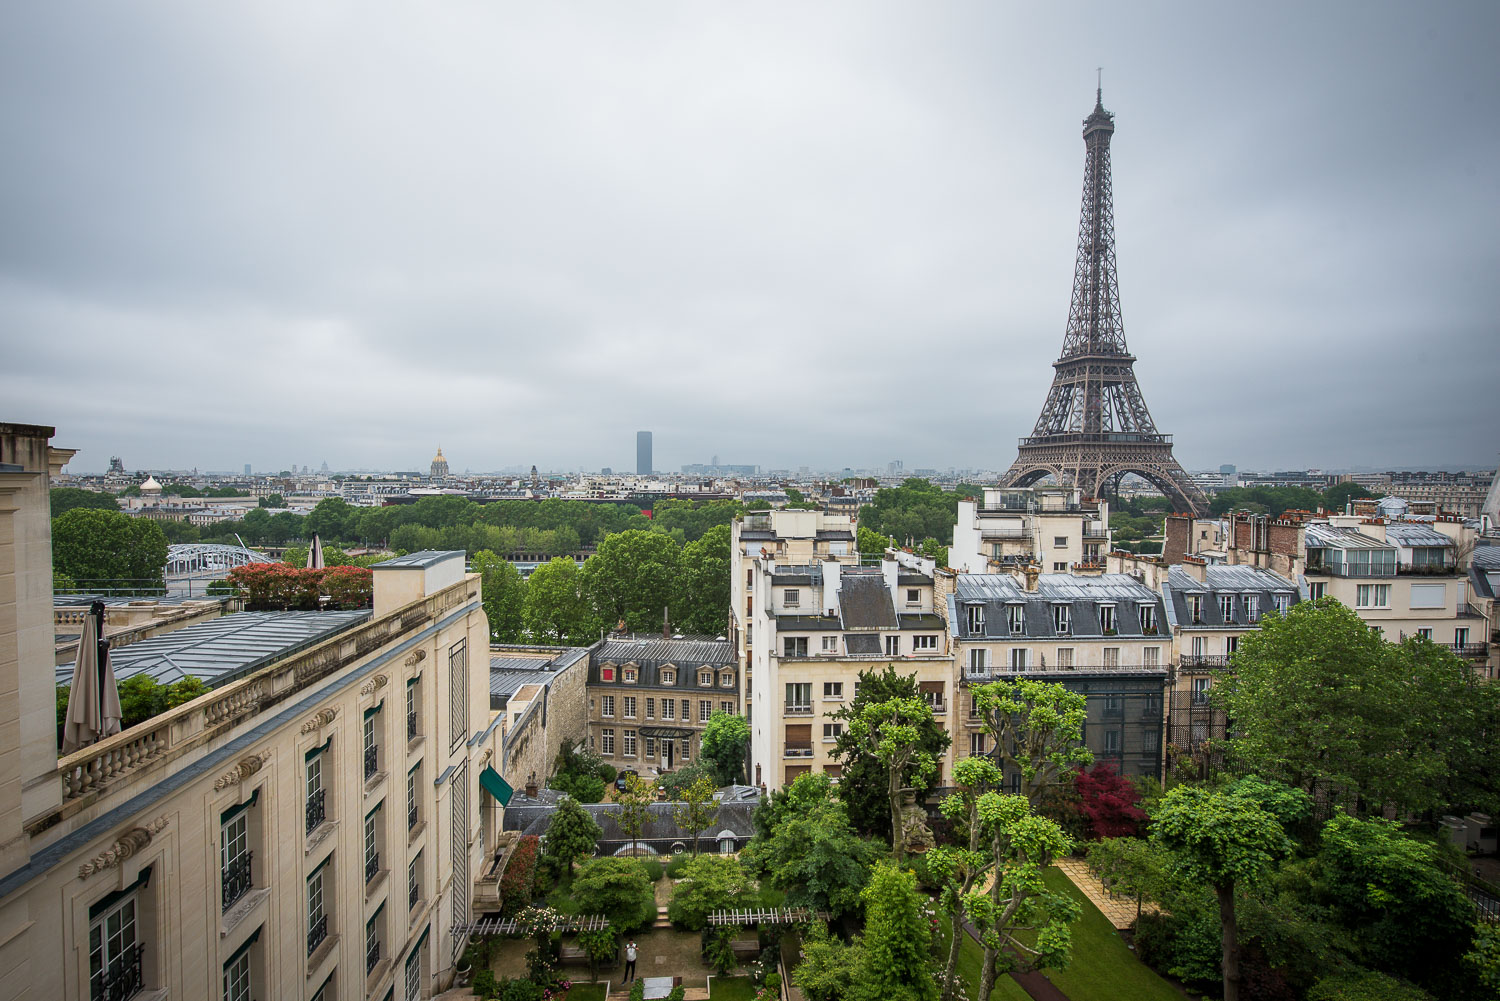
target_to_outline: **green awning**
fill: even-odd
[[[486,766],[479,775],[479,781],[482,788],[486,791],[503,807],[507,806],[513,795],[513,789],[492,767]]]

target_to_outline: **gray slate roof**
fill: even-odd
[[[593,654],[596,662],[612,661],[618,664],[649,661],[674,664],[680,667],[695,667],[705,664],[731,664],[735,662],[734,651],[728,641],[703,638],[667,639],[643,637],[638,639],[609,639]]]
[[[1158,635],[1166,632],[1160,595],[1125,574],[1092,575],[1040,574],[1036,592],[1029,592],[1010,575],[966,574],[957,576],[955,593],[949,596],[949,620],[951,636],[972,639],[1104,638],[1098,608],[1105,604],[1115,606],[1116,637],[1140,637],[1139,605],[1151,605],[1157,607]],[[962,607],[977,604],[985,607],[983,633],[968,633],[968,617]],[[1069,605],[1069,629],[1060,634],[1054,626],[1053,605]],[[1013,635],[1009,628],[1009,606],[1021,606],[1024,630]]]
[[[893,602],[882,575],[846,573],[841,575],[839,601],[845,628],[878,628],[893,629],[899,626]]]
[[[454,557],[463,558],[466,554],[462,551],[442,551],[422,550],[374,564],[373,568],[401,569],[426,568]]]
[[[165,685],[192,676],[215,688],[370,619],[370,610],[348,611],[307,611],[243,612],[186,627],[112,650],[109,657],[118,681],[142,673]],[[56,666],[56,684],[70,684],[74,665],[70,663]]]
[[[1277,596],[1286,598],[1288,607],[1302,600],[1302,592],[1294,583],[1269,570],[1245,565],[1211,565],[1205,568],[1205,582],[1200,583],[1177,564],[1169,568],[1168,583],[1163,587],[1168,620],[1172,629],[1244,629],[1254,625],[1249,618],[1248,597],[1256,596],[1257,619],[1275,608]],[[1187,597],[1191,594],[1201,595],[1198,623],[1192,621]],[[1233,596],[1232,617],[1225,620],[1219,598],[1226,593]]]
[[[1307,526],[1305,544],[1309,548],[1364,549],[1390,550],[1395,547],[1351,528],[1338,528],[1327,524],[1313,523]]]
[[[1452,539],[1428,525],[1407,522],[1387,524],[1386,535],[1389,541],[1407,547],[1436,547],[1451,548],[1454,544]]]
[[[1500,546],[1479,546],[1472,552],[1469,578],[1476,597],[1493,598],[1500,596]]]

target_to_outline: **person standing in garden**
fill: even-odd
[[[626,946],[625,955],[626,961],[625,970],[626,982],[634,980],[635,976],[637,953],[636,941],[632,940]]]

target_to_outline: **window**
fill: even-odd
[[[1117,632],[1116,615],[1116,607],[1113,605],[1099,605],[1099,612],[1101,629],[1105,635],[1113,635]]]
[[[89,933],[90,1001],[114,1001],[130,998],[143,989],[142,955],[144,950],[137,936],[137,895],[131,894],[111,904],[91,920]]]
[[[835,634],[833,635],[825,635],[821,637],[821,651],[824,653],[837,653],[839,636]]]
[[[933,711],[939,713],[945,711],[945,683],[941,681],[921,681],[919,685],[919,694]]]
[[[938,649],[938,637],[934,634],[929,634],[925,635],[916,635],[912,637],[912,643],[914,652],[927,651],[934,651]]]
[[[378,805],[364,818],[364,876],[366,884],[374,880],[379,870],[380,859],[379,848],[379,831],[382,806]]]
[[[660,683],[665,686],[671,686],[675,684],[675,670],[669,668],[661,670],[659,674]]]
[[[635,757],[637,748],[637,731],[630,729],[625,729],[622,734],[623,756],[628,757]]]
[[[1415,631],[1418,637],[1431,641],[1433,637],[1433,632],[1432,628],[1424,627],[1420,627]]]
[[[624,718],[635,719],[636,715],[637,702],[636,697],[626,695],[623,699]]]
[[[420,1001],[422,984],[421,967],[421,950],[420,946],[413,950],[406,960],[404,968],[404,1001]]]
[[[645,699],[645,718],[650,719],[654,719],[655,715],[655,699],[649,697]]]
[[[713,671],[705,670],[699,673],[698,684],[702,687],[711,687],[713,684]],[[801,640],[802,646],[801,651],[801,655],[806,655],[806,638]]]
[[[1389,607],[1389,600],[1390,584],[1359,584],[1357,588],[1357,607],[1366,608],[1382,608]]]
[[[420,678],[409,680],[406,690],[406,713],[407,735],[408,742],[414,739],[420,734]]]
[[[1460,627],[1455,629],[1454,642],[1454,647],[1464,647],[1468,645],[1469,629],[1466,627]]]
[[[785,688],[787,710],[807,711],[811,712],[812,706],[811,683],[786,683]]]
[[[974,733],[969,735],[969,755],[972,757],[984,756],[987,752],[987,735],[983,733]]]
[[[680,703],[680,717],[682,721],[686,722],[690,720],[690,701],[687,699],[682,699]]]
[[[1067,547],[1068,543],[1068,538],[1065,536],[1056,536],[1053,543],[1055,548]]]
[[[984,634],[984,605],[966,605],[966,630],[969,634],[980,635]]]
[[[1326,593],[1326,582],[1308,582],[1309,600],[1316,600],[1324,597]]]
[[[1052,614],[1054,629],[1059,634],[1067,634],[1070,629],[1070,609],[1068,605],[1055,603],[1052,607]]]
[[[1146,728],[1142,733],[1144,750],[1151,755],[1155,755],[1159,753],[1160,749],[1160,730],[1153,728]]]
[[[252,854],[248,844],[249,803],[221,817],[221,891],[222,910],[226,911],[252,888]]]
[[[1104,753],[1110,755],[1119,755],[1121,747],[1120,731],[1111,729],[1104,732]]]
[[[836,741],[843,731],[843,723],[825,723],[823,726],[823,740],[826,742]]]
[[[1058,668],[1071,669],[1074,667],[1074,648],[1059,648],[1056,650],[1057,664]]]
[[[1245,596],[1246,621],[1252,624],[1257,622],[1259,618],[1259,596],[1252,594]]]
[[[1410,608],[1443,608],[1446,603],[1446,585],[1441,583],[1412,583],[1410,587]],[[1378,587],[1389,587],[1389,585],[1374,585]]]
[[[406,796],[408,830],[412,830],[417,826],[419,819],[419,791],[420,763],[408,772]]]
[[[1103,663],[1106,668],[1118,668],[1120,663],[1120,648],[1116,647],[1105,647],[1103,650]]]
[[[1150,668],[1155,668],[1160,666],[1160,647],[1147,647],[1142,650],[1143,656],[1143,666]]]
[[[1228,636],[1225,640],[1225,655],[1227,657],[1233,654],[1237,651],[1239,636]]]
[[[225,964],[223,972],[224,1001],[251,1001],[250,949],[248,942]]]
[[[1234,621],[1234,596],[1225,594],[1219,596],[1220,613],[1222,618],[1226,623]]]
[[[698,721],[701,723],[706,723],[712,715],[713,705],[712,700],[705,699],[699,700],[698,707]]]
[[[379,962],[381,953],[381,942],[380,927],[383,908],[383,904],[367,922],[365,932],[365,969],[367,977]]]
[[[601,754],[605,756],[614,756],[614,740],[615,736],[613,728],[605,728],[601,730],[600,736]]]
[[[1211,678],[1200,677],[1192,679],[1192,702],[1196,705],[1200,705],[1207,704],[1209,690],[1211,686]]]
[[[648,736],[644,738],[644,757],[647,759],[654,759],[656,756],[656,738]]]
[[[1068,565],[1066,561],[1058,561],[1052,563],[1052,570],[1056,573],[1067,573]]]
[[[1021,604],[1012,604],[1007,606],[1007,622],[1009,633],[1013,635],[1025,635],[1025,606]]]
[[[308,955],[312,955],[328,935],[328,914],[326,909],[324,887],[328,865],[326,861],[308,877],[307,886],[308,929],[307,946]]]
[[[800,607],[800,590],[795,588],[787,588],[784,592],[783,602],[784,606],[789,608]]]
[[[679,757],[681,761],[686,762],[690,760],[691,740],[687,738],[679,740]]]
[[[676,703],[674,699],[663,699],[661,704],[662,710],[662,720],[675,720],[675,715]]]
[[[615,714],[615,697],[610,695],[606,695],[601,697],[601,715],[607,717],[613,717]]]
[[[1141,604],[1139,608],[1139,620],[1142,634],[1153,635],[1157,633],[1156,616],[1156,608],[1154,604]]]
[[[906,589],[906,604],[911,605],[917,605],[921,604],[921,593],[919,589]]]
[[[325,790],[322,778],[323,768],[324,748],[317,748],[308,754],[306,761],[305,805],[306,819],[306,830],[309,834],[326,819]]]
[[[1013,671],[1023,671],[1027,670],[1029,659],[1029,650],[1022,648],[1014,648],[1010,650],[1010,669]]]
[[[365,712],[363,731],[363,776],[366,781],[373,778],[378,771],[379,759],[377,738],[380,715],[380,706]]]
[[[1276,611],[1280,614],[1285,615],[1288,609],[1290,600],[1288,595],[1281,594],[1273,595]]]
[[[604,682],[614,682],[615,678],[616,670],[613,665],[605,665],[600,668],[600,679]]]
[[[1191,639],[1191,645],[1192,657],[1196,659],[1205,656],[1204,645],[1204,636],[1193,636]]]
[[[623,682],[627,684],[635,684],[638,680],[638,671],[634,668],[625,668],[622,673]]]
[[[843,682],[825,682],[823,685],[823,698],[831,700],[843,700]]]
[[[461,640],[449,649],[450,699],[450,751],[455,750],[468,736],[468,677],[466,647],[466,640]]]
[[[985,672],[988,666],[988,650],[981,648],[977,648],[968,650],[968,670],[972,673],[981,673]]]
[[[900,655],[900,637],[898,633],[894,635],[887,635],[884,639],[884,643],[885,655],[889,657],[895,657]]]
[[[784,637],[784,657],[806,657],[808,652],[808,641],[806,637]]]
[[[1190,622],[1197,624],[1202,622],[1202,596],[1198,594],[1189,594],[1186,597]]]
[[[720,688],[730,689],[734,687],[734,676],[732,671],[724,671],[720,673]]]

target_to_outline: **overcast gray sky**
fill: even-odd
[[[1500,444],[1496,302],[1500,222],[1500,3],[876,3],[7,3],[0,14],[0,420],[53,424],[85,472],[120,454],[129,468],[424,467],[439,442],[456,469],[633,467],[636,429],[654,430],[658,469],[711,459],[791,468],[884,465],[1005,468],[1038,415],[1060,348],[1071,286],[1084,151],[1079,129],[1104,66],[1104,104],[1117,115],[1112,157],[1124,326],[1148,405],[1188,468],[1494,465]]]

